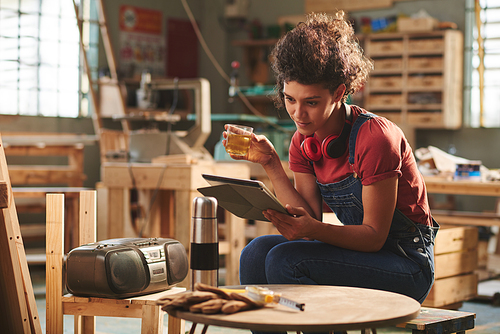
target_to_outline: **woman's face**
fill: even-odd
[[[339,89],[332,95],[329,90],[325,88],[320,84],[304,85],[292,80],[291,82],[285,82],[283,91],[286,109],[293,121],[294,121],[299,132],[304,135],[309,136],[315,133],[321,137],[325,137],[335,129],[335,120],[332,116],[333,112],[339,108],[342,103],[339,103],[341,95],[337,98]]]

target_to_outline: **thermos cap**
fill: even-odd
[[[193,201],[193,218],[208,218],[212,219],[217,217],[217,199],[213,197],[196,197]]]

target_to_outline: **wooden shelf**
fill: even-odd
[[[249,39],[250,40],[236,40],[232,42],[233,47],[234,46],[247,47],[254,47],[271,46],[275,44],[279,40],[277,39],[257,39],[253,40]]]
[[[388,118],[402,126],[410,126],[414,128],[432,128],[455,129],[460,128],[462,124],[463,36],[461,32],[456,30],[448,30],[423,33],[392,33],[367,35],[364,40],[366,54],[375,61],[375,67],[366,86],[364,94],[364,107],[368,110],[376,112],[381,111],[386,116],[386,111],[390,111]]]

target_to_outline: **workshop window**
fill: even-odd
[[[470,44],[466,51],[466,60],[468,51],[470,62],[472,66],[471,71],[470,82],[464,86],[470,90],[470,119],[468,123],[473,127],[500,127],[500,10],[500,0],[479,0],[478,2],[474,1],[468,1],[467,7],[467,12],[471,28],[471,35]]]
[[[80,55],[79,32],[73,2],[69,0],[0,0],[0,114],[19,115],[72,117],[89,116],[89,103],[85,102],[88,83],[83,72]],[[80,0],[79,7],[83,9],[90,8],[94,0]],[[98,29],[93,32],[87,21],[87,40],[98,33]],[[97,62],[97,57],[91,61]]]

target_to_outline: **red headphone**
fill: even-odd
[[[310,161],[316,161],[320,160],[322,156],[333,159],[341,157],[345,152],[347,148],[347,143],[351,130],[352,124],[348,121],[346,121],[341,131],[340,135],[330,135],[325,138],[321,144],[314,136],[312,136],[305,138],[300,147],[300,151],[303,157]]]

